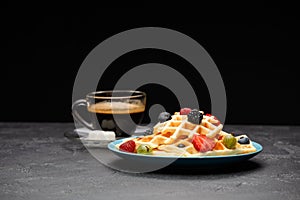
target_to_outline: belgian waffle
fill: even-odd
[[[181,115],[177,112],[171,116],[171,119],[162,123],[156,124],[153,129],[153,134],[136,138],[133,139],[137,147],[142,144],[146,144],[152,147],[153,150],[152,155],[163,155],[186,156],[206,156],[223,155],[240,154],[252,152],[256,151],[255,147],[253,146],[251,142],[247,145],[241,145],[237,143],[234,149],[229,149],[224,146],[222,142],[222,138],[229,134],[231,134],[222,130],[223,126],[221,123],[212,116],[203,115],[203,118],[200,124],[193,124],[187,120],[187,115]],[[200,152],[196,150],[192,142],[194,134],[205,135],[214,140],[215,140],[216,144],[213,150],[205,152]],[[242,136],[236,136],[237,140]],[[245,137],[248,137],[246,135],[242,135]]]

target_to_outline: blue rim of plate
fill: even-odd
[[[126,140],[130,138],[124,138],[122,139],[116,140],[112,142],[110,142],[107,146],[109,150],[118,154],[121,154],[129,156],[133,156],[149,158],[158,158],[177,159],[210,159],[223,158],[227,158],[242,157],[247,156],[251,157],[256,155],[262,151],[263,149],[262,145],[256,142],[252,141],[251,141],[253,145],[256,149],[256,151],[254,152],[242,154],[227,155],[211,156],[191,156],[187,157],[179,156],[162,156],[148,155],[132,153],[121,151],[114,146]],[[134,138],[136,137],[131,137]]]

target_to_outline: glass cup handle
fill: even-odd
[[[87,128],[93,130],[94,128],[92,124],[92,123],[87,122],[79,113],[77,109],[79,108],[77,107],[83,106],[87,107],[87,101],[84,99],[80,99],[76,101],[72,104],[72,114],[74,119],[81,124]]]

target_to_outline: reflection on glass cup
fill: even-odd
[[[118,137],[121,136],[125,137],[131,135],[135,130],[137,125],[142,121],[145,109],[146,99],[146,94],[140,91],[122,90],[114,90],[112,91],[100,91],[94,92],[87,94],[85,99],[80,99],[73,103],[72,108],[72,113],[75,120],[87,128],[94,130],[114,131]],[[79,114],[78,110],[79,106],[86,106],[89,113],[90,120],[86,120]]]

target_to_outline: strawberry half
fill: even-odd
[[[121,151],[129,152],[133,153],[135,150],[136,145],[134,141],[132,140],[130,140],[120,145],[119,148]]]
[[[207,137],[204,135],[196,135],[196,133],[193,137],[192,143],[197,151],[204,153],[205,152],[213,150],[214,146],[215,148],[216,143],[214,139]]]
[[[206,116],[211,117],[218,122],[214,123],[212,123],[216,126],[220,125],[220,122],[218,118],[210,114],[206,114]]]

